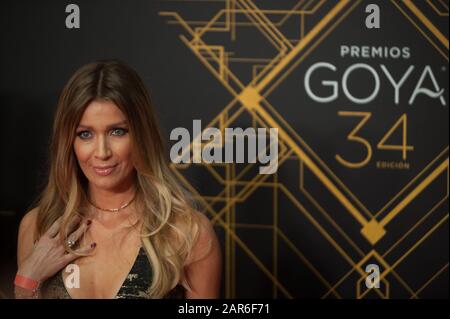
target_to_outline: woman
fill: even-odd
[[[219,295],[221,271],[221,257],[220,246],[211,224],[206,217],[195,210],[176,180],[167,163],[162,139],[148,94],[142,81],[134,70],[119,61],[102,61],[84,66],[75,73],[66,85],[59,100],[54,121],[51,148],[51,164],[48,183],[36,207],[24,216],[19,228],[18,251],[18,270],[15,281],[16,298],[215,298]]]

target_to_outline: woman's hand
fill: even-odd
[[[17,273],[19,275],[41,282],[51,277],[71,262],[80,257],[76,254],[66,252],[63,243],[61,243],[59,233],[62,221],[60,217],[35,244],[33,249],[29,255],[24,260],[20,266]],[[90,220],[80,223],[80,219],[78,216],[73,219],[69,225],[69,229],[74,229],[78,224],[78,228],[68,236],[68,241],[75,243],[84,235],[90,224]],[[78,253],[90,253],[95,249],[96,243],[91,244],[74,250]]]

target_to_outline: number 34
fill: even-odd
[[[402,159],[406,161],[407,155],[407,151],[415,150],[413,146],[407,144],[407,115],[405,112],[381,139],[377,145],[377,149],[384,150],[402,151]],[[370,160],[372,156],[372,145],[364,138],[357,135],[359,131],[368,121],[372,115],[371,112],[361,112],[339,111],[337,115],[348,117],[362,117],[362,119],[355,128],[351,131],[347,137],[347,140],[356,143],[362,144],[366,150],[365,158],[361,161],[357,162],[353,162],[345,159],[338,154],[335,155],[336,160],[343,165],[350,168],[360,168],[365,166]],[[386,140],[392,135],[394,131],[401,127],[402,131],[402,145],[396,145],[386,144]]]

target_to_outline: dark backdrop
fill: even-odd
[[[246,165],[191,165],[187,167],[172,166],[186,185],[196,190],[205,212],[213,221],[221,241],[224,257],[222,297],[315,298],[448,298],[448,0],[413,1],[413,6],[397,1],[251,1],[247,0],[179,1],[76,1],[81,11],[81,29],[67,29],[65,8],[71,1],[0,1],[0,119],[3,131],[1,137],[0,291],[10,297],[15,268],[17,230],[21,218],[30,208],[46,180],[47,152],[53,113],[60,92],[71,74],[81,65],[98,59],[115,58],[127,62],[138,71],[148,87],[169,146],[169,131],[179,126],[191,129],[193,119],[201,119],[203,124],[219,127],[220,122],[232,118],[227,126],[279,127],[280,131],[280,166],[276,175],[260,176],[254,166],[245,171]],[[317,103],[305,91],[304,80],[306,71],[317,62],[332,63],[338,71],[323,69],[312,75],[311,84],[316,95],[328,96],[331,90],[320,83],[324,80],[341,80],[346,69],[357,63],[366,63],[380,76],[380,92],[372,101],[360,105],[346,98],[340,83],[338,98],[330,103]],[[341,45],[409,48],[410,58],[372,58],[340,56],[339,51]],[[439,100],[420,93],[411,106],[408,101],[426,66],[430,67],[447,103],[444,107]],[[350,92],[357,97],[369,96],[373,89],[373,77],[365,70],[356,70],[349,79]],[[362,162],[367,154],[367,147],[346,137],[370,113],[370,119],[355,133],[370,144],[372,156],[362,167],[349,167],[336,160],[337,154],[351,162]],[[383,274],[381,288],[375,292],[365,289],[365,265],[376,263]],[[416,67],[400,90],[400,102],[396,106],[392,86],[382,70],[383,63],[397,82],[411,64]],[[381,29],[366,29],[365,24],[365,5],[377,3],[381,10]],[[406,123],[407,144],[415,147],[403,159],[402,152],[382,149],[376,145],[398,123],[384,144],[401,145]],[[187,29],[199,32],[198,27],[204,27],[200,42],[195,42]],[[245,88],[259,85],[256,94],[247,99]],[[433,82],[428,73],[422,86],[434,91]],[[182,19],[161,15],[162,11],[177,13]],[[264,68],[271,63],[282,67],[278,73],[273,67]],[[385,162],[398,168],[381,168]],[[217,55],[219,45],[226,55]],[[406,121],[396,122],[406,114]],[[220,13],[215,22],[207,23]],[[189,47],[179,36],[186,37]]]

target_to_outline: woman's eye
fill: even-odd
[[[118,136],[122,136],[126,134],[128,131],[128,130],[121,128],[116,128],[112,130],[112,135]]]
[[[78,132],[77,135],[78,136],[82,139],[86,139],[90,138],[91,134],[90,136],[91,133],[87,131],[80,131],[82,132]]]

